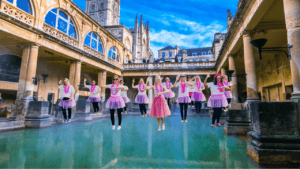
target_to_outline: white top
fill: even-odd
[[[121,89],[111,89],[112,84],[108,84],[110,85],[105,85],[110,88],[111,92],[111,96],[120,96],[121,92]],[[118,90],[118,92],[114,95],[113,93],[117,92],[115,91]],[[119,86],[118,87],[123,86],[119,84]],[[116,85],[113,87],[117,87],[118,86]]]
[[[138,89],[138,95],[146,95],[146,91],[145,89],[142,93],[139,89],[139,85],[134,86]],[[146,87],[145,83],[144,86]],[[142,87],[142,86],[141,85],[141,87]]]
[[[123,97],[127,97],[127,91],[121,91],[121,94],[119,94]],[[124,87],[124,89],[128,89],[128,87],[123,85]]]
[[[87,88],[89,88],[90,92],[89,98],[90,97],[100,98],[100,93],[94,94],[92,94],[91,87],[93,86],[90,85],[86,85]],[[99,92],[100,91],[100,87],[98,86],[96,86],[93,92]]]
[[[68,92],[69,93],[65,93],[64,89],[64,85],[61,85],[58,87],[60,91],[60,97],[61,99],[65,97],[67,98],[71,98],[71,94],[75,92],[74,88],[71,84]]]
[[[193,92],[201,92],[202,94],[202,90],[200,91],[198,90],[197,86],[197,82],[195,82],[193,83],[194,91]],[[201,87],[200,86],[200,90],[202,88],[203,84],[200,80]]]
[[[188,85],[188,88],[189,92],[195,92],[195,86],[194,85],[192,86]],[[192,82],[187,82],[190,83]]]
[[[208,89],[209,87],[211,91],[211,95],[217,95],[224,94],[225,89],[223,89],[223,92],[220,92],[218,88],[218,85],[214,85],[214,82],[207,83],[208,87]]]
[[[167,88],[166,82],[163,83],[161,84]],[[173,85],[170,81],[170,87],[174,86]],[[168,90],[170,90],[169,88]]]
[[[185,90],[185,91],[183,94],[182,91],[180,82],[177,83],[178,89],[178,97],[184,97],[188,96],[189,98],[189,93],[188,95],[189,89],[188,84],[184,84],[186,85]]]
[[[231,86],[233,85],[229,82],[228,81],[228,85],[225,85],[223,81],[223,85],[227,87]]]

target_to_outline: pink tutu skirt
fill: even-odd
[[[197,101],[206,101],[206,99],[203,93],[201,92],[194,92],[191,98],[191,100],[199,102]]]
[[[227,107],[228,105],[227,99],[226,98],[224,94],[220,94],[222,95],[211,95],[208,101],[207,106],[210,107]]]
[[[149,103],[149,99],[148,99],[147,95],[137,95],[135,101],[136,102],[140,104],[148,104]]]
[[[112,109],[117,109],[115,108],[119,109],[125,107],[125,103],[121,96],[111,96],[108,100],[106,106],[107,108]]]
[[[164,97],[165,96],[160,95],[160,96],[155,97],[153,100],[149,115],[152,117],[161,118],[166,117],[171,115],[171,113],[166,101]]]
[[[186,96],[182,97],[178,97],[177,100],[178,103],[190,103],[191,101],[190,97],[189,96]]]
[[[95,97],[90,97],[89,96],[88,101],[93,102],[100,102],[101,100],[101,98]]]
[[[63,107],[64,108],[71,108],[75,106],[76,106],[76,104],[74,99],[69,100],[71,101],[62,100],[60,101],[59,106]]]
[[[122,98],[124,102],[125,103],[131,102],[129,101],[131,100],[127,97],[122,97]]]
[[[226,98],[232,98],[232,95],[230,91],[225,91],[224,93]]]
[[[175,97],[175,93],[171,91],[173,90],[169,89],[168,88],[169,92],[170,93],[164,94],[165,99],[166,98],[171,98]]]

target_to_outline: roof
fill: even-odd
[[[202,55],[202,52],[207,52],[205,53],[210,52],[211,52],[211,49],[213,48],[209,47],[205,47],[203,48],[198,48],[190,49],[186,49],[187,52],[187,56],[192,56],[193,53],[197,53],[197,55]],[[178,54],[181,55],[179,54],[183,54],[183,50],[180,50]]]
[[[170,46],[168,46],[164,48],[159,50],[159,51],[162,50],[168,50],[175,49],[177,48],[173,48],[173,47],[169,45]]]

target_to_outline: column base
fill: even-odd
[[[229,123],[231,124],[226,123],[224,126],[224,133],[228,135],[247,135],[248,132],[253,130],[253,127],[250,125],[246,125],[239,123]]]
[[[25,119],[25,127],[32,128],[40,128],[47,127],[52,125],[52,120],[51,120],[49,115],[45,115],[47,116],[26,116]]]
[[[290,95],[292,95],[291,99],[294,100],[292,99],[296,99],[300,100],[300,92],[294,92]]]
[[[250,122],[248,111],[244,109],[229,109],[227,113],[228,115],[226,119],[226,123],[224,126],[224,133],[228,134],[245,135],[250,131],[252,131],[252,129],[251,120]]]

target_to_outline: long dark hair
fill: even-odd
[[[217,76],[214,80],[214,85],[217,85]],[[221,82],[223,85],[223,78],[221,78]]]

